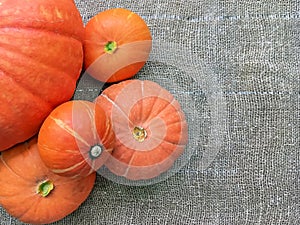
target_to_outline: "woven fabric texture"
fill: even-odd
[[[152,0],[145,1],[121,0],[98,1],[94,0],[75,0],[84,22],[105,9],[120,7],[129,9],[140,15],[149,26],[155,43],[152,58],[135,78],[157,80],[179,98],[188,117],[192,118],[189,122],[191,126],[189,152],[181,158],[185,164],[172,176],[157,183],[143,186],[124,185],[104,177],[98,174],[95,187],[89,198],[84,202],[78,210],[55,224],[59,225],[92,224],[132,225],[145,224],[257,225],[300,225],[300,153],[299,149],[300,95],[300,0],[176,0],[172,1]],[[102,90],[87,80],[81,82],[76,91],[75,97],[79,99],[93,99]],[[23,224],[9,215],[0,207],[1,225]]]

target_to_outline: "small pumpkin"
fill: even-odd
[[[41,124],[46,117],[55,107],[63,102],[67,101],[72,97],[82,68],[83,58],[83,52],[82,41],[84,33],[84,26],[79,12],[73,0],[37,0],[33,1],[15,0],[1,0],[0,7],[0,86],[1,93],[0,98],[0,151],[7,149],[18,143],[23,142],[37,133]]]
[[[140,180],[153,178],[168,170],[173,165],[175,161],[183,152],[188,139],[187,123],[183,112],[178,101],[173,96],[170,92],[163,88],[158,84],[152,81],[131,80],[127,80],[111,86],[104,90],[101,94],[94,102],[99,105],[107,112],[111,119],[116,137],[115,147],[111,157],[107,161],[105,165],[110,171],[119,176],[123,176],[128,179],[133,180]]]
[[[101,107],[89,101],[76,100],[66,102],[55,108],[45,120],[41,127],[38,137],[38,143],[40,156],[47,167],[54,173],[64,176],[87,176],[101,167],[110,154],[113,148],[115,138],[109,118]]]
[[[0,160],[0,204],[8,213],[23,222],[33,224],[48,224],[60,220],[76,210],[88,197],[94,186],[97,173],[93,173],[84,178],[71,179],[54,174],[44,165],[39,155],[37,144],[37,139],[34,137],[27,142],[20,144],[1,153]]]
[[[144,20],[137,14],[127,9],[121,8],[115,8],[100,12],[89,20],[85,28],[84,51],[85,56],[84,63],[86,71],[95,78],[103,82],[115,82],[127,79],[134,76],[144,65],[148,58],[151,50],[152,40],[150,31]]]

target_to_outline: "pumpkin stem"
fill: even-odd
[[[47,197],[54,188],[54,185],[52,181],[48,180],[41,182],[38,186],[37,193],[41,195],[43,197]]]
[[[100,145],[94,145],[96,146],[92,146],[89,152],[90,157],[91,159],[95,159],[99,157],[102,153],[103,151],[103,147]]]
[[[146,138],[147,137],[147,133],[145,129],[141,127],[137,127],[139,126],[135,127],[134,128],[132,133],[135,140],[139,142],[143,142]]]
[[[104,47],[104,51],[109,54],[113,54],[117,49],[117,43],[114,41],[109,41],[109,43],[108,41]]]

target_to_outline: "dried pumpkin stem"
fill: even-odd
[[[114,41],[109,41],[104,47],[104,51],[109,54],[112,54],[116,51],[117,47],[117,43]]]
[[[91,159],[95,159],[99,157],[102,153],[103,151],[103,147],[100,145],[94,145],[96,146],[92,146],[89,153]]]
[[[54,188],[54,186],[53,182],[49,180],[46,180],[42,182],[38,185],[37,193],[41,195],[43,197],[47,197]]]
[[[135,126],[132,132],[134,139],[139,142],[143,142],[146,138],[147,137],[147,133],[145,129],[141,127],[136,126],[136,128]]]

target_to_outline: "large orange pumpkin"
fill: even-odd
[[[83,53],[82,42],[84,31],[82,19],[73,1],[74,0],[36,0],[32,1],[16,0],[1,0],[0,5],[0,101],[0,151],[4,150],[18,143],[26,140],[36,134],[42,122],[51,111],[56,106],[70,99],[74,92],[76,86],[76,82],[81,72],[83,60]]]
[[[101,167],[109,156],[114,146],[115,137],[112,128],[110,120],[102,108],[89,101],[76,100],[66,102],[55,108],[45,120],[41,127],[38,137],[38,141],[39,151],[42,159],[46,165],[53,172],[63,176],[86,176],[93,172]]]
[[[144,20],[137,14],[127,9],[121,8],[115,8],[100,12],[91,19],[87,24],[85,28],[84,51],[85,57],[84,62],[86,71],[95,78],[103,82],[117,82],[132,77],[143,67],[149,56],[151,50],[152,40],[150,31]]]
[[[36,224],[46,224],[60,220],[74,211],[86,200],[93,188],[95,182],[96,172],[84,178],[71,179],[54,174],[45,166],[39,156],[36,137],[27,142],[23,143],[1,153],[0,160],[0,204],[8,213],[25,223]]]
[[[188,137],[187,123],[183,112],[177,100],[173,97],[171,93],[156,83],[151,81],[131,80],[127,80],[111,86],[104,90],[95,102],[105,109],[111,119],[116,137],[116,143],[112,155],[105,164],[110,171],[119,176],[123,176],[128,179],[133,180],[151,179],[168,170],[182,153],[187,143]]]

